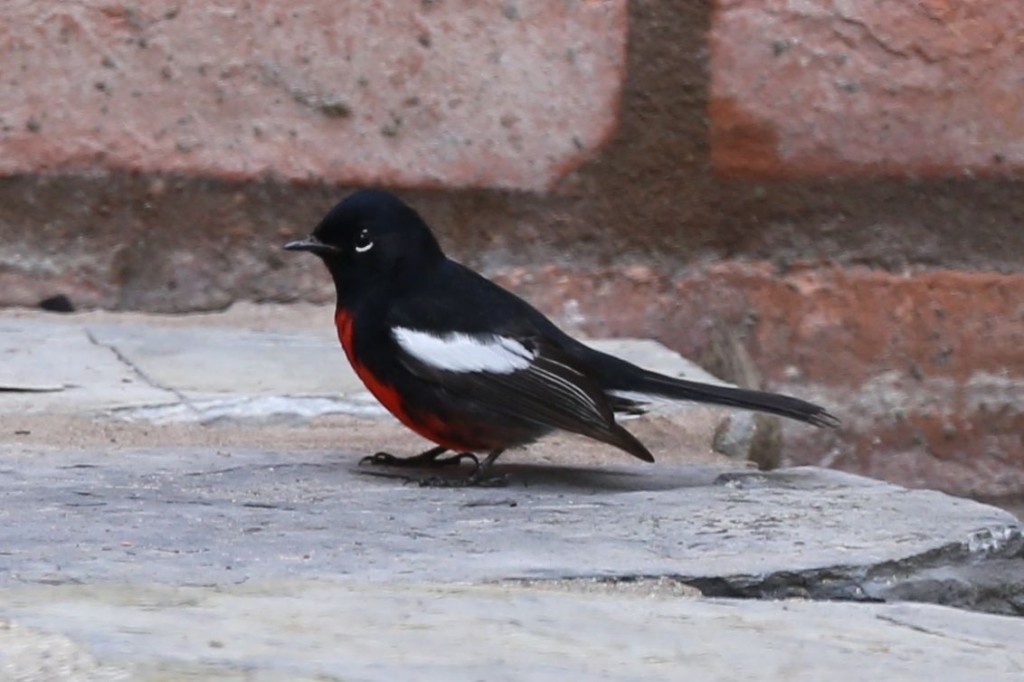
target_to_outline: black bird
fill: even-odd
[[[465,457],[478,462],[467,483],[487,482],[487,471],[504,450],[532,442],[554,430],[570,431],[613,445],[646,462],[655,461],[648,449],[614,419],[617,411],[637,412],[643,409],[642,395],[694,401],[772,413],[818,426],[835,427],[839,421],[821,406],[780,394],[706,384],[660,375],[588,347],[567,335],[527,302],[445,255],[421,215],[393,195],[382,190],[362,190],[339,202],[306,238],[287,243],[284,249],[312,252],[324,260],[338,292],[335,319],[339,340],[354,370],[377,399],[405,425],[437,446],[415,457],[399,458],[382,452],[365,459],[374,463],[425,467],[456,464]],[[487,453],[481,462],[472,453]]]

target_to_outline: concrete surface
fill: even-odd
[[[668,409],[628,422],[659,458],[656,465],[635,464],[608,447],[571,437],[554,437],[498,461],[508,486],[482,489],[421,488],[422,473],[358,467],[359,457],[380,448],[411,454],[425,445],[360,395],[333,340],[328,309],[243,306],[219,315],[168,317],[95,313],[60,317],[24,312],[7,314],[0,326],[0,544],[0,680],[335,679],[676,679],[683,673],[698,679],[1014,679],[1024,669],[1022,620],[995,614],[1024,614],[1024,539],[1019,521],[1003,510],[929,491],[917,491],[837,472],[805,467],[758,474],[710,450],[724,412],[707,408]],[[683,359],[650,342],[601,342],[634,359],[666,371],[697,372]]]

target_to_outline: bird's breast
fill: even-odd
[[[335,324],[339,340],[350,362],[354,365],[352,349],[352,329],[353,321],[349,312],[341,307],[337,307],[335,314]]]
[[[353,331],[354,320],[349,311],[342,307],[338,307],[335,314],[335,324],[339,340],[353,369],[364,384],[383,406],[401,419],[404,413],[401,396],[392,384],[384,380],[372,371],[356,352]]]

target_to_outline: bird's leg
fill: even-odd
[[[496,449],[491,451],[485,459],[481,462],[478,461],[476,468],[467,479],[467,482],[472,485],[495,485],[497,480],[502,482],[497,485],[503,485],[507,483],[505,476],[488,476],[488,471],[493,464],[502,453],[504,449]]]
[[[437,468],[460,464],[463,459],[471,459],[479,469],[480,463],[476,456],[470,453],[459,453],[443,458],[439,457],[449,449],[443,446],[437,446],[418,455],[404,458],[396,456],[386,452],[379,452],[362,458],[359,463],[361,465],[365,464],[413,468]]]
[[[490,452],[482,462],[478,461],[475,469],[468,477],[461,479],[453,479],[438,477],[430,477],[419,482],[422,487],[503,487],[509,483],[505,475],[489,476],[488,472],[492,464],[502,453],[504,449],[497,449]]]

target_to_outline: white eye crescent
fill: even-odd
[[[368,233],[364,230],[359,234],[354,243],[354,250],[358,253],[363,253],[369,251],[373,246],[373,242],[369,238]]]

